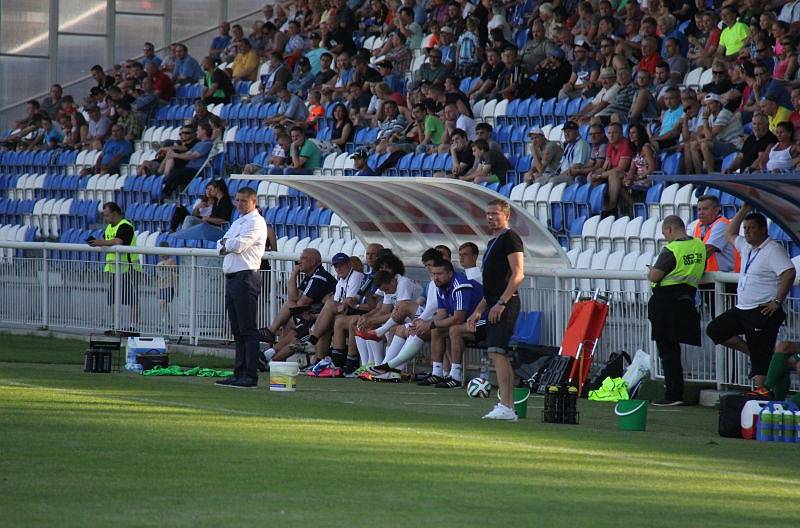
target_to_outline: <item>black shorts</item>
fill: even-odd
[[[158,292],[158,299],[163,300],[169,303],[173,301],[175,295],[175,291],[174,287],[159,287]]]
[[[750,358],[753,375],[766,375],[775,346],[778,332],[786,317],[782,307],[768,317],[761,313],[761,308],[746,310],[733,308],[720,315],[709,323],[706,329],[706,333],[716,344],[720,344],[735,336],[743,335],[750,351]]]
[[[516,323],[520,310],[520,300],[518,296],[514,296],[508,301],[499,321],[493,324],[488,321],[488,309],[482,316],[487,322],[484,326],[486,334],[485,344],[489,353],[496,353],[503,354],[508,356],[512,355],[508,348],[510,340],[513,335]],[[487,304],[490,308],[495,303]]]
[[[121,274],[120,278],[121,290],[120,300],[122,305],[138,306],[139,286],[139,282],[140,272],[130,271],[129,272]],[[108,273],[110,284],[108,291],[107,301],[109,305],[113,305],[115,298],[115,290],[116,284],[113,273]]]

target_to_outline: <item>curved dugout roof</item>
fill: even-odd
[[[718,189],[745,201],[770,218],[782,228],[796,243],[800,244],[800,178],[795,174],[782,173],[778,174],[768,173],[748,173],[742,174],[675,175],[655,175],[652,180],[667,182],[691,183],[700,188],[706,186]]]
[[[486,227],[485,208],[489,201],[505,197],[484,187],[457,180],[440,178],[293,176],[267,176],[262,178],[294,188],[311,196],[337,213],[364,243],[379,243],[390,248],[406,261],[416,261],[425,249],[441,243],[454,248],[470,240],[478,245],[482,255],[491,234]],[[566,254],[547,228],[522,208],[512,204],[511,226],[521,237],[525,245],[526,268],[564,268],[570,265]]]

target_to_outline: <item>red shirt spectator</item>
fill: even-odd
[[[637,71],[648,71],[653,77],[655,74],[655,69],[663,60],[659,54],[656,42],[652,37],[645,37],[642,41],[641,45],[642,53],[642,57],[637,67]]]
[[[170,77],[163,72],[159,70],[152,76],[152,80],[154,89],[162,100],[169,102],[175,95],[175,90],[173,82]]]
[[[628,140],[623,137],[615,143],[609,143],[606,152],[606,158],[609,162],[611,168],[617,168],[619,165],[621,160],[625,158],[631,159],[633,155],[631,146]]]

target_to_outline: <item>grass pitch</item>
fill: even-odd
[[[716,410],[703,408],[650,409],[647,433],[619,433],[611,405],[580,400],[581,426],[540,424],[541,397],[531,400],[528,419],[512,424],[479,420],[494,401],[469,399],[462,390],[427,389],[411,384],[388,385],[356,381],[300,379],[297,393],[269,393],[263,376],[257,392],[214,387],[212,379],[144,377],[132,374],[84,374],[80,365],[84,342],[0,336],[0,526],[201,526],[434,527],[495,526],[680,527],[797,526],[796,505],[800,495],[800,445],[759,443],[718,437]],[[226,366],[227,360],[191,358],[192,365]],[[171,359],[190,367],[186,357]]]

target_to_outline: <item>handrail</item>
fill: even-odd
[[[55,243],[47,242],[21,242],[0,240],[0,248],[28,250],[68,251],[82,252],[157,255],[211,257],[221,257],[216,251],[211,249],[189,248],[141,247],[122,246],[94,247],[83,244]],[[551,277],[559,279],[597,279],[620,280],[635,280],[640,281],[647,280],[647,272],[638,270],[624,271],[619,270],[575,269],[570,268],[558,269],[534,268],[529,269],[528,277]],[[728,272],[706,272],[703,278],[703,282],[719,282],[734,283],[738,281],[739,274]],[[263,253],[263,260],[294,261],[298,259],[296,254],[273,251]],[[330,258],[323,257],[323,262],[330,263]]]
[[[49,95],[49,90],[26,98],[22,101],[0,108],[0,114],[18,107],[24,106],[30,99],[39,99]],[[91,78],[90,74],[66,83],[61,84],[64,91],[68,88],[86,81]],[[214,27],[192,34],[180,40],[187,41],[198,37],[215,29]],[[230,20],[233,23],[238,22],[261,12],[259,9]],[[171,43],[155,50],[156,55],[168,49]],[[132,60],[141,60],[145,55],[140,55],[132,58]],[[49,56],[47,60],[52,60]]]

